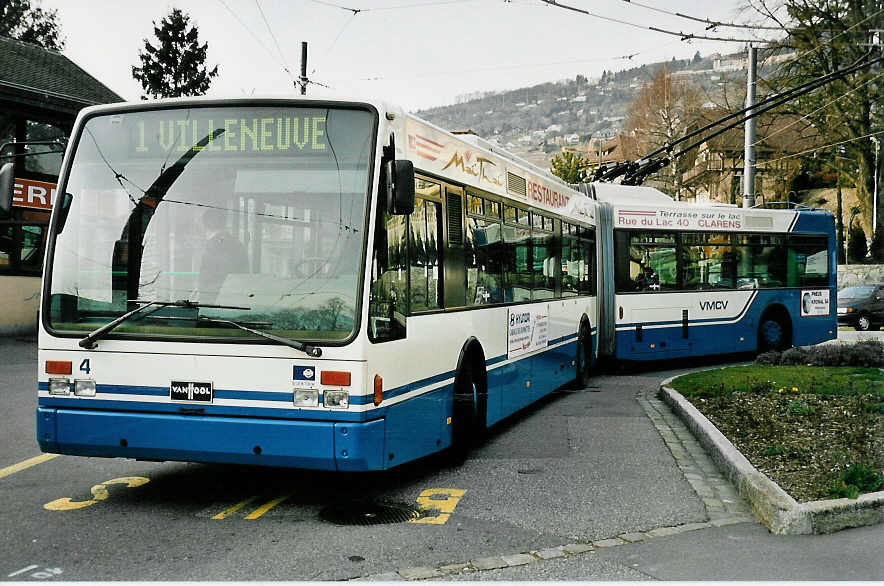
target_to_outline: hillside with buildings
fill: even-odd
[[[598,79],[579,75],[572,78],[509,91],[465,94],[456,104],[418,111],[417,115],[447,130],[473,130],[477,134],[547,168],[550,158],[567,146],[589,148],[590,143],[596,144],[623,133],[628,107],[641,87],[664,67],[671,73],[673,80],[694,85],[709,96],[710,103],[720,94],[722,87],[736,89],[745,85],[745,54],[725,56],[714,54],[703,58],[699,52],[691,59],[655,63],[614,72],[605,71]]]

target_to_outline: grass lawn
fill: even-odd
[[[877,368],[853,367],[749,365],[693,373],[676,378],[671,385],[704,414],[750,461],[756,468],[768,476],[799,502],[850,495],[849,483],[842,485],[842,474],[869,471],[873,479],[861,486],[860,492],[884,489],[878,482],[884,474],[884,370]],[[836,486],[841,488],[838,493],[831,493]]]

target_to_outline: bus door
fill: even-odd
[[[462,307],[466,305],[466,282],[464,240],[464,188],[446,184],[445,189],[444,208],[445,220],[443,230],[445,240],[443,269],[444,281],[443,287],[444,307]]]

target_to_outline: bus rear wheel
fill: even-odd
[[[766,352],[772,350],[785,350],[789,345],[789,338],[788,327],[779,319],[775,317],[764,317],[759,325],[758,336],[758,347],[760,352]]]
[[[576,357],[576,376],[572,384],[576,388],[584,388],[588,386],[590,382],[590,375],[592,360],[592,341],[589,326],[584,322],[580,327],[578,337]]]

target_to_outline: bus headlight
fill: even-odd
[[[74,380],[74,394],[77,396],[87,396],[91,397],[96,395],[96,385],[94,380]]]
[[[70,394],[70,380],[67,378],[49,378],[49,393],[52,395],[66,395]]]
[[[293,389],[293,402],[295,407],[314,407],[318,406],[318,390],[312,389],[297,389]]]
[[[348,408],[349,402],[349,395],[347,390],[326,390],[323,394],[323,403],[326,408],[339,409],[344,409]]]

